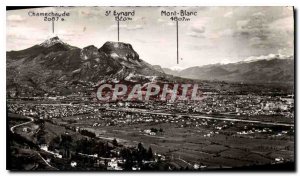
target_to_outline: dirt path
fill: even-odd
[[[13,133],[15,133],[15,128],[18,127],[25,125],[26,125],[33,122],[35,120],[31,117],[25,116],[26,118],[30,120],[30,121],[19,124],[16,125],[10,128],[10,131]],[[52,168],[56,170],[60,170],[55,167],[51,165],[41,156],[39,152],[38,151],[38,156],[43,160],[45,164]]]
[[[35,120],[31,117],[25,116],[26,118],[30,120],[30,121],[19,124],[16,125],[10,128],[10,131],[13,133],[15,133],[14,129],[17,127],[19,127],[30,123],[34,121]]]

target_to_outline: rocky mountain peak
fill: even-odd
[[[92,51],[96,50],[97,52],[98,48],[97,47],[93,45],[91,45],[84,47],[83,50],[94,50]]]
[[[98,49],[97,47],[93,45],[91,45],[84,47],[81,51],[81,52],[80,56],[82,60],[88,60],[88,58],[99,58],[100,56],[100,52],[99,54]]]
[[[139,56],[135,50],[133,48],[131,44],[120,42],[116,42],[108,41],[98,50],[101,52],[103,52],[109,55],[113,58],[120,58],[128,60],[132,60],[139,61]]]
[[[65,44],[62,40],[58,39],[60,38],[56,36],[51,38],[50,38],[46,40],[42,43],[40,45],[45,47],[49,47],[59,43],[61,44]]]

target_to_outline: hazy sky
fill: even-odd
[[[264,58],[273,54],[292,55],[294,46],[294,23],[292,7],[56,7],[45,8],[7,11],[7,51],[12,50],[19,50],[27,48],[33,45],[41,43],[46,39],[53,35],[50,22],[44,22],[42,17],[32,17],[28,16],[28,11],[41,12],[50,11],[57,12],[61,12],[65,11],[70,12],[70,17],[65,18],[65,21],[55,22],[55,34],[65,42],[81,48],[90,45],[94,45],[99,48],[107,41],[117,41],[117,33],[116,22],[112,16],[105,16],[105,10],[111,10],[126,11],[135,10],[135,15],[132,21],[120,22],[120,41],[132,44],[133,48],[138,52],[141,58],[151,64],[160,65],[163,67],[187,67],[205,65],[215,63],[225,63],[242,61],[251,58],[262,57]],[[192,18],[187,22],[179,22],[179,54],[181,59],[179,65],[176,64],[176,24],[169,19],[170,17],[161,16],[161,10],[173,11],[182,9],[193,11],[197,11],[197,16]]]

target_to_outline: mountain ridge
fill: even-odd
[[[54,94],[63,94],[81,91],[85,91],[86,87],[91,87],[101,80],[123,80],[131,75],[130,79],[137,79],[144,75],[144,81],[151,81],[154,77],[158,79],[166,77],[164,73],[158,71],[151,65],[139,58],[139,56],[130,44],[119,42],[107,42],[100,48],[90,45],[81,49],[70,45],[61,41],[58,37],[54,37],[40,44],[18,51],[11,51],[7,52],[6,73],[7,71],[7,89],[25,93],[26,94],[35,94],[42,95],[50,92]]]
[[[189,67],[185,69],[179,71],[173,70],[167,68],[163,68],[164,72],[168,74],[185,78],[201,80],[227,81],[234,82],[257,83],[267,82],[270,83],[277,83],[294,82],[294,61],[293,56],[288,57],[284,59],[276,54],[274,58],[264,59],[248,61],[242,61],[234,63],[222,64],[219,63],[200,66]]]

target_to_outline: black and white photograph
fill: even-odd
[[[296,172],[296,91],[295,22],[297,11],[294,6],[46,6],[26,7],[6,6],[6,57],[6,84],[2,83],[6,88],[6,169],[11,172],[20,171],[42,171],[143,172],[205,172],[209,171],[218,172],[237,171],[241,172],[276,171]]]

